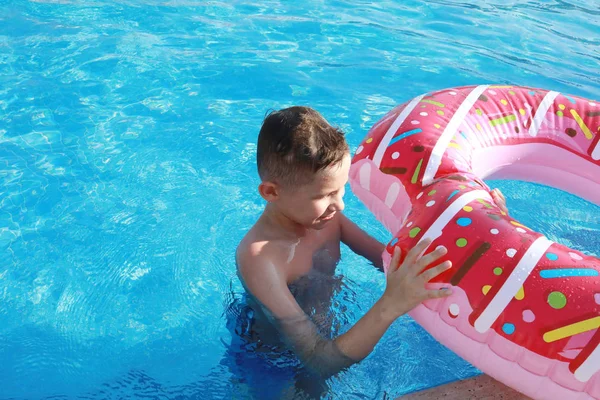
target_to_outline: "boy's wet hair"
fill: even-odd
[[[308,184],[316,172],[341,162],[349,152],[349,148],[342,131],[333,127],[316,111],[307,107],[296,106],[269,113],[265,119],[259,134],[257,148],[257,159],[258,173],[263,181],[272,181],[281,185],[290,186]]]

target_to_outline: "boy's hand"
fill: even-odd
[[[391,310],[396,318],[412,309],[425,300],[446,297],[452,293],[450,288],[431,290],[425,288],[425,284],[453,266],[449,260],[423,272],[425,268],[437,261],[447,253],[447,249],[442,245],[428,255],[420,256],[431,243],[430,238],[422,241],[408,253],[403,263],[399,266],[400,255],[401,251],[396,247],[388,269],[386,289],[382,298],[388,305],[387,309]]]
[[[507,214],[508,214],[508,210],[506,204],[506,200],[504,196],[499,189],[495,189],[491,192],[492,198],[496,204],[501,210]]]

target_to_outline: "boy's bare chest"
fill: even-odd
[[[303,277],[310,275],[321,276],[329,276],[333,275],[340,256],[339,240],[333,238],[326,240],[314,240],[300,240],[288,256],[290,261],[287,265],[287,279],[288,285]]]

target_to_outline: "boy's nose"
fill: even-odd
[[[345,204],[342,198],[340,196],[333,205],[336,211],[340,212],[344,210],[345,206]]]

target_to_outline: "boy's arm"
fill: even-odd
[[[378,269],[383,270],[382,254],[386,246],[368,234],[354,223],[342,213],[340,215],[341,241],[349,247],[354,252],[364,257],[373,263]]]
[[[398,267],[400,255],[397,251],[393,257],[387,277],[387,287],[384,294],[366,314],[347,332],[330,341],[318,332],[317,327],[302,310],[289,290],[283,276],[270,260],[257,256],[239,260],[240,274],[246,288],[263,307],[293,349],[306,366],[323,376],[328,377],[361,360],[371,353],[373,349],[393,321],[413,308],[423,300],[447,296],[452,291],[426,290],[424,284],[452,266],[447,262],[422,272],[427,267],[445,254],[445,249],[439,249],[422,257],[420,256],[430,243],[424,241],[408,253],[402,266]]]

